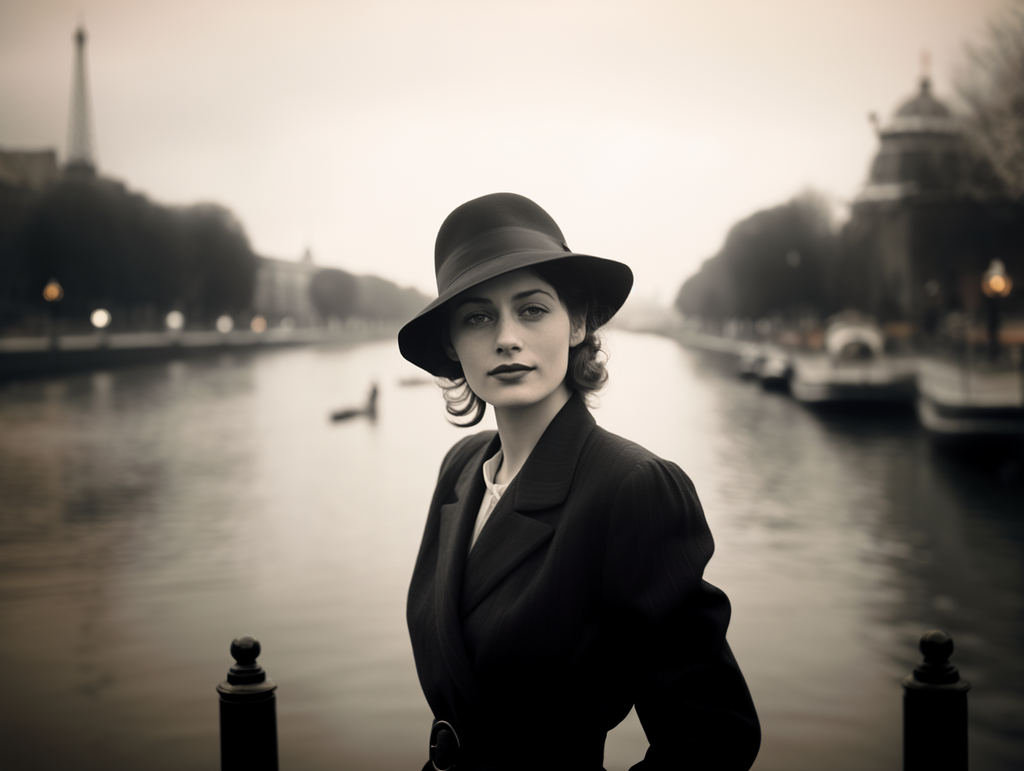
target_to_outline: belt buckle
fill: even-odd
[[[458,736],[451,724],[443,720],[439,720],[434,723],[431,731],[429,745],[429,755],[431,764],[435,771],[449,771],[454,767],[460,744]],[[452,741],[442,741],[442,731],[450,734]],[[448,764],[442,767],[438,765],[437,760]],[[438,758],[439,750],[441,755],[446,757]]]

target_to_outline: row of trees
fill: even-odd
[[[227,208],[213,204],[166,208],[112,180],[71,175],[15,206],[0,195],[1,221],[9,224],[0,231],[0,328],[50,316],[84,319],[97,307],[112,309],[119,321],[133,316],[139,325],[157,326],[169,310],[181,310],[192,325],[209,326],[221,313],[234,316],[252,313],[260,262],[239,222]],[[371,320],[399,320],[412,317],[427,300],[421,293],[374,276],[355,276],[339,269],[325,268],[313,274],[309,299],[323,320],[355,317]],[[53,279],[64,289],[61,302],[46,303],[42,289]]]
[[[64,288],[64,298],[55,311],[79,316],[98,306],[128,309],[151,308],[161,315],[173,308],[184,310],[190,318],[211,319],[222,313],[237,313],[250,306],[256,279],[257,259],[239,222],[227,209],[211,203],[176,209],[157,205],[110,180],[66,177],[43,192],[25,211],[20,223],[0,251],[0,291],[9,313],[38,310],[43,301],[40,290],[53,278]]]
[[[405,320],[413,317],[429,300],[422,293],[412,288],[402,288],[387,280],[371,275],[354,275],[336,268],[323,268],[315,274],[310,285],[311,298],[318,313],[325,319],[340,319],[357,318],[375,321]]]
[[[838,252],[838,236],[827,200],[818,193],[807,191],[785,204],[758,212],[734,225],[730,230],[720,251],[704,263],[699,271],[682,285],[675,302],[677,308],[686,315],[716,320],[731,318],[759,318],[779,314],[789,316],[813,314],[821,318],[837,310],[837,303],[829,285]]]

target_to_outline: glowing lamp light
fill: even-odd
[[[177,331],[183,328],[185,320],[184,314],[177,310],[172,310],[166,315],[165,320],[166,327],[170,330]]]
[[[255,315],[251,321],[250,326],[252,332],[261,333],[267,330],[267,322],[265,318],[259,315]]]
[[[111,313],[105,309],[100,308],[93,311],[90,317],[90,320],[93,326],[98,329],[103,329],[110,325],[112,318]]]
[[[61,285],[56,280],[52,280],[44,286],[42,293],[43,298],[48,302],[56,302],[62,299],[64,295],[64,291]]]
[[[982,290],[986,296],[992,298],[999,297],[1001,298],[1009,295],[1013,285],[1012,278],[1006,273],[1004,263],[998,259],[993,259],[988,268],[983,275],[981,284]]]
[[[216,329],[220,332],[225,334],[231,331],[234,326],[234,321],[230,316],[225,314],[218,317],[216,321]]]

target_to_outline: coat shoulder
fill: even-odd
[[[586,447],[589,462],[600,472],[605,479],[617,479],[623,481],[629,478],[649,479],[655,477],[672,479],[692,491],[693,485],[686,473],[674,462],[661,457],[639,444],[597,426],[591,434]]]

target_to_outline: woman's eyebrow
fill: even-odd
[[[515,294],[512,299],[515,300],[520,300],[525,298],[533,294],[541,293],[546,295],[554,299],[548,292],[540,288],[528,290]]]
[[[493,303],[490,299],[483,297],[465,297],[457,302],[455,307],[458,308],[467,304],[480,304],[493,305]]]
[[[474,304],[495,305],[492,299],[484,297],[465,297],[457,302],[456,308],[466,304]],[[516,293],[512,298],[515,302],[535,294],[543,294],[554,299],[552,295],[545,290],[539,288],[535,288]]]

